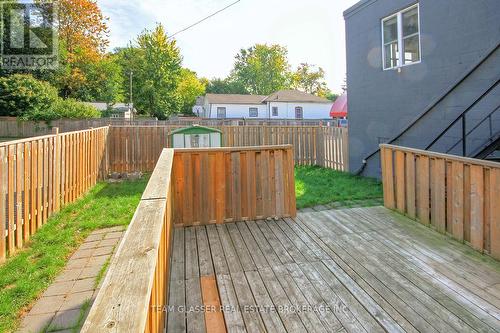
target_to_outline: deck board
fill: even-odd
[[[296,218],[252,221],[175,229],[169,301],[169,306],[187,306],[187,312],[177,311],[168,313],[167,324],[168,332],[203,332],[206,328],[204,312],[190,312],[189,308],[203,304],[200,277],[212,277],[216,282],[227,332],[486,332],[500,332],[500,263],[442,235],[381,207],[341,209],[340,210],[300,212]]]

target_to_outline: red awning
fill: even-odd
[[[331,117],[336,118],[347,117],[347,95],[348,94],[344,93],[336,99],[331,109],[330,114]]]

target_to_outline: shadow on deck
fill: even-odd
[[[174,234],[167,327],[167,332],[203,332],[226,328],[228,332],[381,332],[387,331],[428,332],[500,332],[500,264],[486,256],[476,253],[472,249],[381,207],[315,212],[299,213],[297,218],[261,221],[253,221],[194,227],[176,228]],[[204,305],[215,305],[204,309]]]

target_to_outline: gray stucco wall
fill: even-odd
[[[399,73],[395,70],[383,71],[382,66],[381,43],[381,19],[417,2],[413,0],[365,0],[352,7],[344,13],[346,23],[347,75],[349,120],[350,166],[352,173],[360,168],[363,158],[377,148],[378,144],[394,137],[474,66],[500,41],[500,0],[420,0],[421,63],[403,67]],[[423,148],[429,143],[479,95],[486,90],[500,73],[500,53],[496,52],[474,73],[395,144]],[[500,89],[495,89],[477,108],[471,116],[471,120],[480,120],[500,99]],[[370,160],[363,174],[377,177],[381,176],[378,154]],[[447,141],[453,142],[458,135],[452,131]],[[439,144],[433,150],[440,150]]]

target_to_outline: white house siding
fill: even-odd
[[[271,119],[295,119],[295,107],[303,107],[303,119],[326,119],[330,118],[329,114],[333,103],[314,103],[292,102],[270,102],[269,109],[271,113]],[[278,116],[272,116],[272,107],[278,107]]]
[[[264,104],[210,104],[208,107],[208,113],[205,117],[212,118],[217,118],[217,107],[226,107],[226,118],[249,118],[249,108],[258,108],[258,118],[268,118],[267,110],[267,106]]]

